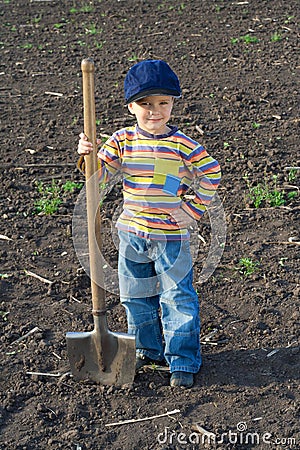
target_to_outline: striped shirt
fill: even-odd
[[[153,135],[141,129],[136,125],[116,131],[101,148],[98,153],[100,176],[100,180],[106,183],[115,174],[121,170],[123,181],[123,210],[117,222],[117,228],[124,231],[132,232],[141,237],[152,239],[166,239],[173,240],[190,238],[187,228],[181,229],[172,218],[172,210],[181,207],[195,219],[199,219],[210,202],[219,184],[221,175],[219,163],[210,156],[200,144],[187,136],[175,127],[170,127],[169,133],[164,135]],[[193,189],[193,196],[187,199],[183,198],[189,188]]]

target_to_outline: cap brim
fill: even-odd
[[[150,90],[146,90],[138,93],[132,96],[128,99],[126,101],[126,105],[133,102],[140,100],[143,98],[150,96],[157,96],[164,95],[171,96],[175,98],[179,98],[182,96],[181,95],[178,91],[165,89],[166,90],[158,89],[152,89]]]

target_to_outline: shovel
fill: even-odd
[[[94,326],[93,332],[67,332],[66,337],[68,355],[72,373],[75,379],[89,379],[104,385],[119,385],[132,384],[135,374],[135,337],[124,333],[114,333],[109,330],[107,323],[103,277],[103,261],[100,250],[101,244],[99,199],[99,180],[97,175],[98,165],[97,155],[94,86],[94,63],[91,58],[83,59],[81,65],[83,80],[84,133],[93,144],[94,151],[85,156],[86,194],[88,231],[89,258]]]

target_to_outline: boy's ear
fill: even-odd
[[[134,114],[133,110],[132,103],[130,103],[126,106],[128,106],[128,109],[131,114]]]

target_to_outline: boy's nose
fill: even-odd
[[[153,107],[152,109],[151,107],[150,114],[150,115],[154,115],[159,114],[159,112],[158,108]]]

